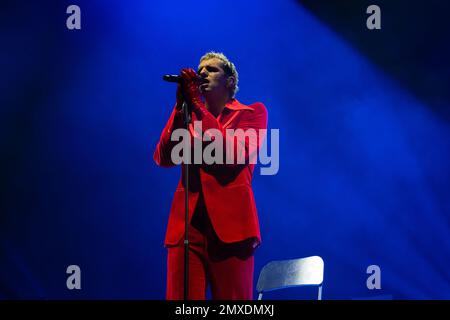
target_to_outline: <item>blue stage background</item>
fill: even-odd
[[[256,169],[253,183],[264,242],[255,255],[255,285],[260,268],[269,261],[319,255],[325,260],[324,299],[450,299],[450,272],[448,266],[450,254],[450,126],[448,90],[449,49],[445,39],[432,38],[435,16],[421,16],[404,28],[408,37],[391,37],[398,28],[388,3],[381,31],[366,30],[366,2],[353,2],[359,16],[355,29],[340,33],[326,17],[318,17],[313,8],[293,0],[205,1],[96,1],[2,2],[0,25],[2,74],[0,104],[1,195],[0,220],[0,299],[165,299],[166,254],[163,241],[171,201],[181,170],[157,168],[151,156],[175,100],[175,86],[161,81],[163,73],[178,73],[182,67],[196,67],[200,56],[210,50],[223,52],[236,64],[240,79],[237,99],[244,103],[263,102],[269,111],[269,128],[280,130],[280,169],[275,176],[261,176]],[[79,264],[82,274],[82,290],[66,289],[66,266]],[[66,29],[66,7],[73,3],[81,6],[81,30]],[[306,299],[314,296],[312,289],[276,291],[266,296],[275,299]],[[368,265],[378,265],[381,270],[381,290],[369,290],[366,285]],[[353,42],[352,33],[363,37],[370,54]],[[419,88],[435,87],[431,95]],[[408,15],[406,9],[395,14]]]

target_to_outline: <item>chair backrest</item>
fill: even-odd
[[[264,292],[297,286],[318,286],[318,300],[321,300],[322,294],[322,289],[324,270],[324,262],[322,258],[318,256],[313,256],[304,258],[285,260],[273,261],[266,264],[260,272],[257,284],[258,300],[261,300],[263,292]]]

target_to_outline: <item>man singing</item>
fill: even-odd
[[[207,286],[211,285],[212,299],[228,300],[232,299],[251,300],[253,295],[254,250],[261,242],[258,218],[251,184],[255,161],[250,160],[251,154],[260,148],[264,138],[258,135],[257,140],[245,139],[235,142],[231,158],[225,159],[226,146],[234,137],[227,136],[227,129],[260,132],[267,128],[267,110],[261,102],[246,106],[235,99],[238,81],[238,74],[233,63],[222,53],[210,52],[201,57],[197,73],[192,69],[181,69],[181,81],[177,90],[177,102],[157,144],[154,154],[154,159],[158,166],[168,167],[175,165],[171,151],[178,142],[170,138],[175,129],[184,128],[183,113],[183,100],[188,104],[192,121],[189,126],[189,131],[192,141],[192,154],[200,150],[193,150],[200,145],[193,142],[212,129],[218,130],[223,147],[224,160],[213,164],[190,162],[189,169],[189,230],[189,276],[188,299],[205,300]],[[184,286],[184,227],[185,200],[184,180],[180,179],[172,202],[164,245],[168,248],[166,299],[171,300],[183,300]],[[193,124],[197,121],[201,122],[201,133],[195,132]],[[238,161],[240,145],[244,152],[244,161]],[[209,144],[203,140],[202,149]],[[215,135],[209,143],[219,136]]]

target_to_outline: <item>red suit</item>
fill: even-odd
[[[191,220],[197,202],[200,190],[202,190],[207,210],[213,226],[220,239],[225,242],[234,242],[254,237],[260,242],[260,234],[257,213],[251,185],[254,164],[241,165],[236,164],[232,165],[191,165],[189,175],[190,179],[189,206],[189,216]],[[202,130],[205,131],[211,128],[218,128],[225,138],[225,129],[267,129],[267,111],[263,104],[258,103],[248,106],[244,105],[233,99],[224,109],[217,119],[207,110],[203,119],[198,119],[195,113],[192,113],[192,121],[202,120]],[[165,241],[165,245],[176,245],[184,234],[184,194],[183,179],[180,179],[173,199]],[[182,113],[174,110],[162,133],[161,137],[154,154],[154,161],[161,166],[173,166],[171,159],[171,147],[178,142],[170,141],[171,132],[178,128],[183,128],[183,122]],[[191,122],[190,127],[191,135],[193,130],[193,125]],[[246,145],[246,155],[249,149]]]
[[[245,266],[241,264],[246,260],[239,256],[245,248],[236,246],[236,244],[246,244],[250,241],[253,248],[261,242],[257,212],[251,185],[254,164],[248,164],[248,154],[252,147],[246,139],[245,144],[246,164],[190,164],[189,169],[189,214],[190,228],[189,235],[191,244],[190,251],[190,276],[189,299],[204,299],[205,284],[193,279],[211,277],[213,296],[218,299],[251,299],[252,289],[241,290],[230,288],[232,282],[246,282],[252,287],[253,275],[253,253]],[[216,118],[203,107],[192,112],[192,122],[190,126],[191,139],[197,139],[192,126],[195,121],[202,121],[202,132],[214,128],[222,132],[224,149],[227,142],[225,129],[256,129],[267,129],[267,110],[261,102],[247,106],[240,103],[233,98],[224,108],[220,115]],[[165,240],[165,247],[176,248],[169,252],[167,299],[181,299],[183,272],[182,250],[183,246],[185,205],[183,178],[180,179],[172,202]],[[171,159],[171,150],[179,141],[171,141],[171,134],[176,129],[184,127],[182,112],[174,109],[162,133],[154,154],[154,160],[158,165],[166,167],[175,165]],[[203,264],[209,260],[206,271],[196,269],[196,259]],[[259,136],[256,148],[258,150],[264,138]],[[241,275],[231,276],[233,268],[241,272]],[[199,223],[192,223],[193,216],[197,216]],[[214,272],[221,274],[215,276]]]

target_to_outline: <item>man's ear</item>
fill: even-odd
[[[229,76],[227,79],[227,86],[228,88],[232,88],[235,84],[236,79],[235,78],[234,76]]]

